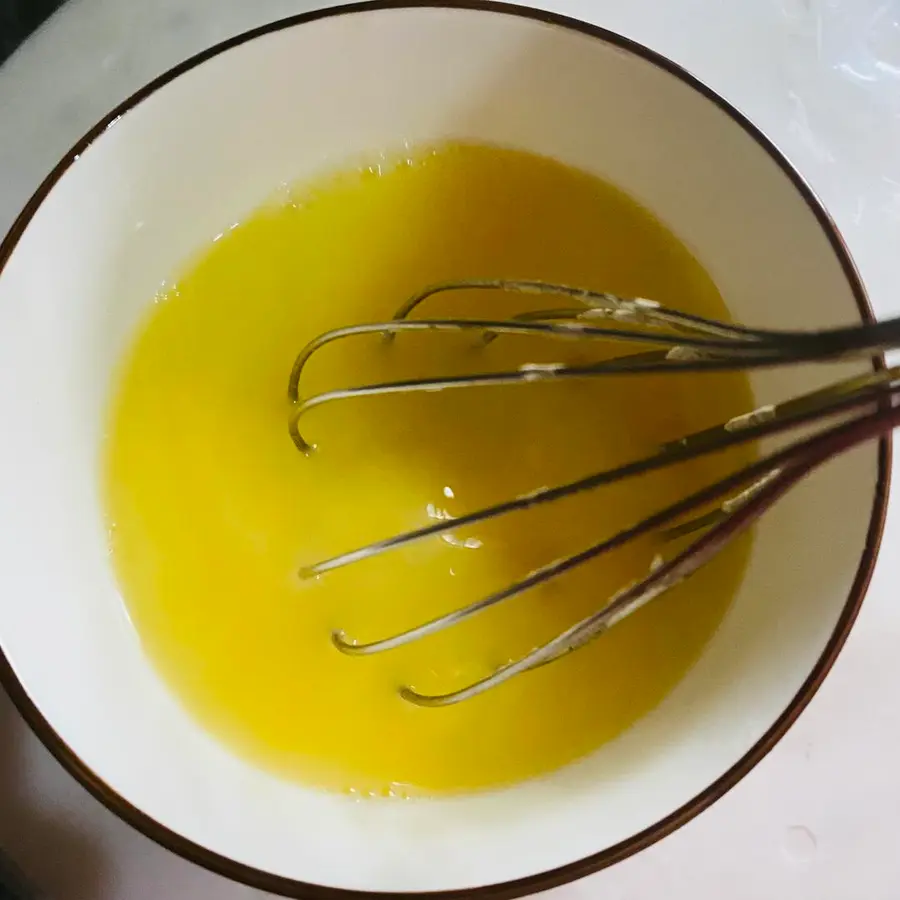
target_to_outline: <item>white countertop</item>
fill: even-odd
[[[900,892],[900,664],[900,505],[889,516],[879,566],[860,618],[837,665],[808,710],[770,756],[719,803],[671,837],[608,871],[550,893],[557,900],[682,900],[898,900]],[[684,65],[756,120],[804,173],[836,219],[862,271],[879,316],[900,313],[900,0],[558,0],[534,4],[596,22],[640,41]],[[72,0],[0,70],[0,233],[4,232],[37,184],[76,138],[114,105],[157,74],[199,50],[252,26],[327,4],[297,0]],[[32,735],[0,691],[0,843],[52,900],[229,900],[263,897],[259,892],[223,880],[169,854],[116,819],[68,777]]]

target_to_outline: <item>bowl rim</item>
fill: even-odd
[[[668,836],[724,796],[774,748],[807,706],[836,661],[855,622],[872,577],[883,536],[891,477],[891,434],[879,439],[877,480],[866,541],[851,588],[836,626],[811,672],[784,711],[743,757],[698,795],[651,826],[606,849],[560,867],[512,881],[459,890],[403,893],[359,891],[313,884],[270,873],[222,855],[181,836],[128,802],[90,769],[64,741],[29,696],[0,646],[0,684],[34,733],[67,772],[110,812],[164,848],[218,875],[258,889],[298,900],[361,900],[368,897],[399,898],[427,897],[433,900],[509,900],[566,884],[622,861]],[[814,191],[771,140],[739,110],[687,70],[657,52],[605,28],[564,15],[498,0],[364,0],[282,18],[242,33],[199,52],[150,81],[109,112],[70,149],[34,192],[0,243],[0,275],[41,204],[62,176],[110,125],[168,83],[213,57],[254,39],[323,19],[368,12],[422,8],[465,10],[518,17],[575,31],[630,53],[668,73],[716,105],[777,164],[806,203],[827,238],[849,284],[863,321],[873,322],[876,317],[860,275],[837,226]],[[883,356],[873,362],[878,369],[885,365]]]

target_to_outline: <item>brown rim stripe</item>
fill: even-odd
[[[30,699],[0,647],[0,681],[24,719],[61,765],[110,811],[161,846],[213,872],[252,887],[299,900],[354,900],[426,897],[432,900],[507,900],[542,891],[579,879],[623,860],[672,833],[722,797],[771,751],[806,707],[832,667],[856,619],[872,575],[883,532],[891,474],[891,437],[879,441],[878,477],[865,547],[847,600],[837,624],[821,656],[793,700],[760,740],[729,770],[696,797],[654,825],[612,847],[556,869],[514,881],[467,890],[421,893],[392,893],[346,890],[315,885],[267,873],[216,853],[181,836],[157,822],[116,793],[69,748]],[[874,313],[852,258],[832,219],[806,182],[768,138],[739,111],[687,71],[654,51],[598,26],[553,13],[490,0],[369,0],[293,16],[243,33],[195,55],[147,84],[109,113],[74,145],[33,194],[0,245],[0,274],[41,203],[77,158],[118,118],[183,73],[224,52],[256,38],[321,19],[374,11],[415,8],[462,9],[515,16],[576,31],[632,53],[675,77],[714,103],[770,156],[801,195],[827,237],[849,283],[863,321],[875,321]]]

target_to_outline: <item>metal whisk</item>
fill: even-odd
[[[584,550],[541,567],[510,586],[408,630],[361,644],[341,630],[333,633],[333,643],[343,653],[363,656],[391,650],[448,628],[652,532],[671,538],[693,535],[688,545],[668,561],[657,560],[645,577],[615,593],[603,607],[529,653],[464,688],[441,695],[426,695],[404,686],[401,695],[420,707],[441,707],[469,699],[517,675],[553,661],[585,645],[698,570],[734,538],[753,524],[800,480],[831,459],[900,425],[900,366],[884,368],[880,353],[900,346],[900,319],[817,331],[782,331],[751,329],[678,312],[647,299],[630,299],[565,285],[520,280],[468,280],[433,285],[403,303],[391,321],[354,325],[326,332],[309,343],[296,358],[289,381],[291,439],[304,454],[314,449],[299,430],[308,412],[327,403],[388,394],[508,385],[631,374],[724,371],[854,359],[873,360],[874,370],[775,405],[765,406],[665,445],[644,458],[564,484],[543,488],[447,521],[438,522],[361,547],[301,569],[300,576],[308,579],[445,532],[522,511],[754,440],[818,423],[825,425],[815,435],[803,437]],[[552,339],[621,341],[652,347],[587,365],[526,364],[513,371],[403,380],[339,389],[301,399],[298,386],[309,357],[331,342],[378,333],[389,341],[402,332],[471,332],[486,344],[499,335],[536,335]],[[569,306],[526,312],[509,320],[409,319],[409,314],[436,294],[472,289],[563,297]]]

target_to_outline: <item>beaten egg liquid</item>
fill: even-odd
[[[344,324],[389,319],[399,304],[424,285],[456,278],[511,277],[560,281],[665,303],[702,316],[728,318],[713,281],[679,241],[651,215],[608,184],[544,158],[486,146],[448,145],[393,163],[322,179],[267,206],[210,245],[153,307],[123,363],[112,406],[103,470],[114,565],[131,618],[151,659],[186,707],[217,737],[262,766],[312,785],[365,794],[421,794],[491,787],[546,773],[611,740],[660,701],[685,673],[719,623],[741,578],[748,544],[741,540],[689,581],[576,653],[454,707],[422,710],[399,698],[400,685],[442,694],[478,679],[595,610],[672,548],[653,537],[577,569],[440,635],[376,656],[353,658],[336,651],[329,637],[336,628],[362,642],[384,637],[466,604],[617,531],[752,458],[752,448],[740,449],[476,526],[301,583],[298,568],[374,540],[651,453],[662,443],[752,409],[752,394],[743,374],[620,377],[351,400],[325,405],[304,417],[300,429],[317,451],[304,458],[288,438],[287,380],[295,355],[315,334]],[[315,355],[302,376],[301,394],[398,378],[511,369],[526,363],[583,362],[637,349],[631,345],[502,336],[486,347],[470,334],[407,334],[386,345],[376,336],[339,341]],[[499,318],[554,304],[551,298],[472,291],[429,299],[413,316]]]

